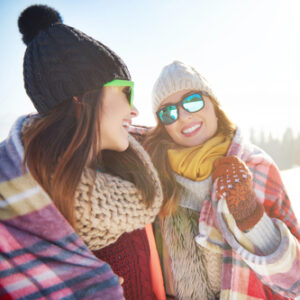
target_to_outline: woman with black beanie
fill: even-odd
[[[151,226],[146,231],[145,226],[153,221],[161,206],[162,192],[158,176],[148,156],[140,145],[127,131],[132,119],[138,112],[132,104],[133,94],[133,85],[126,65],[111,49],[78,30],[64,24],[58,12],[44,5],[33,5],[24,10],[17,21],[27,47],[24,59],[24,78],[25,88],[38,113],[20,117],[13,126],[7,139],[0,144],[0,299],[124,299],[162,299],[157,293],[157,283],[151,274],[157,254],[154,247],[150,248],[149,243],[153,238]],[[156,276],[161,271],[156,260]]]

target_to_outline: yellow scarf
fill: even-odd
[[[223,136],[222,134],[219,134],[209,140],[202,145],[192,147],[176,149],[168,149],[168,157],[170,165],[174,172],[180,175],[195,181],[200,181],[205,179],[210,176],[213,168],[213,163],[217,158],[225,156],[229,147],[231,143],[231,138]]]

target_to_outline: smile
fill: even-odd
[[[131,125],[131,122],[127,120],[125,120],[122,122],[122,125],[127,131]]]
[[[201,124],[196,124],[186,129],[183,129],[182,132],[184,135],[188,135],[196,133],[201,127]]]

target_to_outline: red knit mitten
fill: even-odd
[[[227,205],[230,212],[233,216],[239,229],[243,231],[247,231],[255,226],[261,218],[264,212],[262,204],[256,201],[256,198],[252,188],[252,182],[250,173],[244,162],[235,156],[221,158],[216,160],[214,164],[213,181],[215,181],[218,177],[217,190],[217,198],[219,199],[223,197],[226,199]]]

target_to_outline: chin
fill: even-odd
[[[129,145],[129,144],[128,140],[127,143],[125,143],[121,144],[116,147],[115,151],[120,152],[122,152],[128,149]]]

